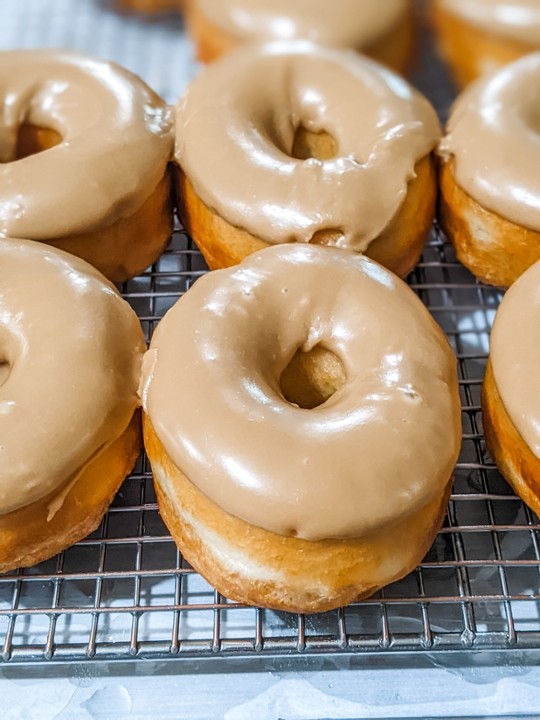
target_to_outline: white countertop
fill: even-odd
[[[77,668],[72,668],[71,677],[41,680],[0,680],[2,720],[107,720],[111,718],[137,720],[207,720],[212,717],[227,720],[298,720],[380,718],[540,717],[540,668],[502,668],[458,669],[446,670],[441,668],[400,670],[368,669],[343,672],[255,673],[239,674],[193,674],[150,676],[92,678]]]

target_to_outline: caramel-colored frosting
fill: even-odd
[[[364,48],[394,29],[410,9],[409,0],[333,0],[293,0],[198,0],[194,0],[199,8],[210,21],[240,39],[275,40],[308,40],[318,44],[347,48]]]
[[[108,281],[84,261],[40,243],[0,237],[0,514],[4,514],[45,497],[67,485],[89,460],[121,435],[127,427],[138,405],[137,388],[142,357],[145,349],[144,337],[136,315]]]
[[[540,46],[540,0],[438,0],[441,6],[448,12],[459,17],[477,27],[495,34],[514,39],[535,46]]]
[[[68,52],[41,50],[0,52],[0,235],[45,240],[98,229],[135,212],[151,194],[163,175],[172,150],[172,125],[169,108],[139,78],[113,64]],[[55,147],[16,161],[17,135],[22,123],[57,131],[63,140]]]
[[[540,52],[525,57],[505,67],[493,76],[475,82],[459,97],[454,106],[448,123],[447,134],[440,144],[439,153],[447,160],[454,157],[454,171],[457,182],[470,196],[487,209],[519,225],[540,231],[540,175],[537,169],[540,163],[540,116],[538,112],[540,101]]]
[[[491,336],[490,359],[497,388],[506,410],[515,427],[535,456],[540,458],[540,374],[538,370],[540,366],[540,262],[537,262],[522,275],[510,288],[505,295],[496,315]]]
[[[162,444],[176,466],[203,492],[226,511],[254,525],[285,535],[295,535],[308,539],[358,537],[372,529],[404,517],[440,494],[451,476],[461,443],[460,410],[455,359],[445,338],[421,302],[401,280],[361,254],[315,246],[283,245],[257,252],[234,268],[212,272],[199,280],[161,320],[144,360],[141,389],[144,407]],[[307,351],[319,345],[333,352],[343,363],[346,381],[328,400],[314,409],[304,409],[285,400],[280,388],[280,377],[299,348]]]
[[[292,241],[309,242],[318,231],[335,231],[329,244],[362,251],[385,230],[406,196],[408,183],[414,176],[414,165],[434,148],[440,136],[439,122],[431,105],[404,80],[375,63],[352,52],[318,48],[307,43],[274,43],[261,47],[245,46],[215,62],[193,81],[176,107],[176,159],[205,204],[233,225],[271,243]],[[326,160],[311,158],[302,161],[291,156],[296,131],[300,126],[314,133],[328,132],[338,145],[336,157]]]

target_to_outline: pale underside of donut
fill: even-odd
[[[540,460],[531,450],[525,442],[509,416],[498,390],[491,363],[489,362],[487,368],[482,390],[482,402],[484,433],[489,450],[500,471],[519,497],[538,515],[540,515]]]
[[[286,537],[254,526],[224,511],[190,482],[168,457],[148,418],[144,416],[145,446],[151,462],[160,511],[167,526],[183,555],[223,595],[238,602],[287,611],[309,613],[326,611],[370,596],[381,587],[405,576],[423,559],[442,524],[451,490],[451,481],[425,505],[405,518],[358,539],[309,541],[295,537]]]
[[[461,188],[455,179],[452,160],[441,162],[440,185],[439,216],[442,228],[456,249],[457,258],[481,281],[495,286],[508,287],[533,264],[540,259],[540,233],[518,225],[486,209]]]

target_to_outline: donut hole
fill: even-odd
[[[330,228],[328,229],[323,229],[315,232],[309,241],[310,244],[323,245],[334,247],[339,246],[344,236],[343,231],[339,228]]]
[[[310,131],[300,124],[295,133],[291,155],[294,159],[305,160],[313,158],[320,160],[329,160],[337,157],[338,148],[337,143],[334,137],[326,131],[316,132]]]
[[[11,369],[11,364],[6,360],[0,358],[0,387],[6,382],[9,376]]]
[[[16,153],[15,160],[19,160],[44,151],[49,149],[59,144],[62,140],[62,136],[55,130],[48,128],[40,127],[29,124],[23,124],[19,127],[16,144]]]
[[[323,404],[337,392],[346,382],[346,373],[342,362],[336,354],[321,345],[318,345],[306,352],[299,348],[283,372],[280,379],[280,387],[283,397],[290,403],[304,409],[313,409]]]
[[[63,139],[60,133],[50,128],[40,127],[28,123],[24,123],[19,126],[14,139],[14,146],[7,146],[4,156],[0,156],[0,163],[7,163],[16,161],[45,151],[61,143]]]

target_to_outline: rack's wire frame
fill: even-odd
[[[488,352],[490,328],[502,293],[478,283],[456,260],[453,252],[436,227],[422,259],[408,281],[445,331],[457,356],[463,412],[463,444],[445,524],[424,561],[413,573],[364,602],[317,616],[293,615],[240,606],[220,596],[181,557],[159,517],[147,458],[143,455],[95,533],[42,565],[0,576],[0,665],[3,671],[48,672],[72,662],[134,667],[136,659],[168,661],[159,670],[181,666],[211,671],[216,665],[229,671],[298,663],[349,667],[369,663],[404,665],[431,663],[517,662],[523,664],[540,662],[540,528],[538,518],[516,498],[496,470],[484,445],[480,400],[480,390]],[[206,270],[201,256],[184,233],[177,228],[170,248],[150,271],[124,285],[123,294],[138,313],[148,339],[165,311]],[[448,107],[449,86],[428,48],[424,74],[417,79],[444,117]],[[75,47],[89,41],[81,22],[74,29],[67,13],[62,21],[62,38],[69,38],[76,28]],[[21,43],[31,45],[33,40],[21,16]],[[159,36],[153,37],[152,57],[159,58]],[[108,44],[114,33],[109,16],[110,36],[100,38]],[[155,67],[153,77],[168,82]]]
[[[159,518],[149,467],[144,455],[124,485],[97,532],[44,564],[0,577],[0,648],[3,663],[65,661],[229,657],[258,658],[281,657],[394,655],[400,663],[405,655],[471,651],[506,653],[540,650],[540,529],[537,518],[516,498],[497,472],[484,446],[479,398],[491,324],[502,293],[479,284],[456,262],[453,252],[436,228],[421,262],[408,281],[444,329],[457,356],[463,412],[463,445],[445,525],[423,563],[406,579],[388,587],[367,601],[317,616],[293,615],[240,606],[219,595],[184,561]],[[167,309],[205,271],[204,262],[187,236],[178,228],[170,249],[149,272],[125,284],[123,294],[137,311],[148,338]]]

